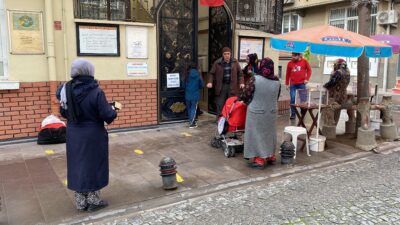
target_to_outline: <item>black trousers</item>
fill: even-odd
[[[223,84],[220,95],[218,97],[217,95],[215,100],[216,104],[217,114],[217,120],[221,112],[223,107],[227,99],[231,96],[230,85],[231,84]]]

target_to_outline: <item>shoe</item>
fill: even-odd
[[[290,118],[292,120],[294,120],[296,118],[295,115],[291,115]]]
[[[107,201],[103,200],[102,200],[97,204],[89,204],[88,208],[87,209],[88,212],[93,212],[104,208],[108,206],[108,205]]]
[[[88,206],[87,206],[83,208],[78,208],[76,209],[80,212],[86,212],[88,210]]]
[[[276,160],[276,156],[274,155],[271,156],[266,158],[266,162],[270,164],[274,163]]]
[[[190,129],[197,128],[198,127],[196,123],[194,123],[189,126]]]
[[[265,160],[264,158],[256,157],[255,157],[253,161],[254,162],[249,163],[249,165],[251,168],[260,169],[264,169],[265,167]]]

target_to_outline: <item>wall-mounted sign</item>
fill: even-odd
[[[10,44],[10,52],[13,54],[44,54],[43,22],[42,16],[42,12],[18,11],[8,11],[9,26]]]
[[[77,44],[78,56],[120,56],[119,43],[119,25],[112,25],[86,24],[78,23],[76,27],[77,29]]]
[[[179,88],[180,86],[180,78],[179,73],[168,73],[167,76],[167,88]]]
[[[148,28],[144,27],[130,26],[126,26],[126,44],[127,58],[148,58]]]
[[[377,77],[378,73],[379,58],[369,58],[369,73],[370,77]],[[324,68],[324,74],[330,75],[333,69],[333,65],[335,60],[342,57],[325,57]],[[351,76],[357,76],[357,58],[345,58],[343,59],[347,62],[347,66],[350,71]]]
[[[239,57],[238,57],[240,61],[245,61],[248,54],[256,53],[259,59],[262,59],[264,56],[264,44],[265,40],[264,38],[250,37],[239,37]]]
[[[147,76],[148,74],[148,67],[147,63],[128,63],[127,66],[127,75],[130,76]]]

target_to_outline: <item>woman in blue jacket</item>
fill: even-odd
[[[66,145],[67,163],[67,170],[68,188],[73,191],[75,196],[75,203],[78,210],[83,211],[94,211],[103,208],[107,206],[107,202],[100,198],[100,189],[108,185],[109,179],[108,144],[108,134],[104,126],[104,123],[110,124],[117,116],[116,108],[109,104],[104,93],[94,78],[94,67],[89,61],[82,59],[77,59],[72,63],[71,74],[72,80],[63,85],[59,92],[59,97],[61,106],[60,110],[63,117],[67,119]]]
[[[189,119],[189,128],[195,128],[197,127],[196,118],[196,113],[198,105],[198,102],[200,98],[199,90],[203,88],[204,84],[203,80],[200,76],[196,63],[192,62],[191,62],[188,67],[186,75],[186,77],[183,83],[183,87],[185,88],[185,93],[186,107]]]

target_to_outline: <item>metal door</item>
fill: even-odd
[[[232,26],[233,28],[232,20],[225,7],[221,6],[222,7],[209,7],[209,51],[208,55],[209,63],[209,70],[211,70],[212,65],[218,58],[222,57],[221,51],[223,47],[230,47],[232,50],[232,39],[233,31]],[[209,89],[208,94],[208,107],[210,113],[216,113],[216,108],[214,98],[214,89]],[[232,53],[232,57],[234,57],[233,52]]]
[[[159,89],[160,121],[164,122],[182,120],[186,118],[186,110],[183,86],[176,83],[178,78],[182,84],[188,62],[193,61],[197,62],[197,39],[198,5],[197,0],[166,0],[161,2],[157,12],[158,18],[159,54]]]

